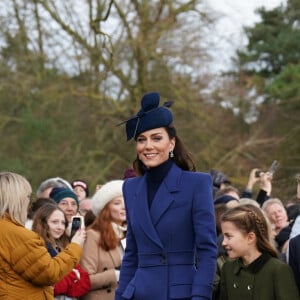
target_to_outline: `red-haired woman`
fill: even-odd
[[[87,300],[113,300],[118,282],[121,262],[124,251],[123,243],[126,231],[125,220],[126,222],[126,216],[122,191],[123,180],[113,180],[103,185],[92,198],[92,210],[96,217],[96,219],[87,231],[87,238],[84,247],[81,262],[81,266],[89,272],[91,283],[91,291],[80,299]]]

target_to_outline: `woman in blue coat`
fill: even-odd
[[[126,238],[126,249],[121,268],[120,280],[115,299],[156,300],[181,299],[206,300],[211,299],[212,289],[215,272],[217,251],[214,214],[212,194],[212,180],[210,174],[193,172],[194,166],[190,156],[177,135],[173,123],[173,115],[166,106],[159,106],[159,93],[148,93],[141,99],[141,108],[137,115],[126,121],[126,128],[127,140],[135,138],[137,157],[134,163],[135,170],[140,176],[126,180],[123,186],[128,228]]]

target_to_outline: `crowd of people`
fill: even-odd
[[[300,259],[298,250],[300,246],[300,176],[296,176],[295,189],[296,197],[286,204],[272,195],[272,184],[273,174],[267,172],[260,172],[255,168],[250,171],[249,178],[244,190],[240,193],[231,183],[227,176],[218,170],[211,170],[214,184],[214,197],[218,253],[214,295],[213,299],[231,300],[240,299],[300,299]],[[256,198],[253,194],[254,185],[258,185]]]
[[[120,177],[101,184],[92,191],[88,182],[80,178],[70,182],[60,177],[49,178],[41,182],[35,194],[35,200],[30,202],[32,188],[27,179],[13,172],[0,172],[0,299],[10,300],[29,299],[38,300],[47,299],[68,300],[72,299],[91,300],[166,300],[170,299],[219,300],[261,299],[266,300],[300,300],[300,176],[295,185],[296,201],[285,204],[272,193],[272,173],[252,169],[243,191],[239,191],[225,174],[218,170],[211,170],[206,173],[196,172],[192,157],[176,132],[169,102],[161,106],[159,93],[148,93],[142,97],[140,110],[125,122],[127,140],[134,139],[136,156],[132,168],[128,168]],[[80,227],[73,232],[75,220],[82,220]]]

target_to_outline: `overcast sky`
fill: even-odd
[[[263,6],[268,9],[271,9],[281,4],[286,2],[286,0],[206,0],[209,6],[211,6],[214,10],[218,12],[219,17],[215,27],[210,34],[213,41],[215,52],[215,69],[220,70],[225,70],[229,68],[231,60],[230,59],[234,53],[235,49],[246,44],[246,39],[242,32],[243,26],[250,26],[259,20],[259,16],[255,13],[255,9]]]

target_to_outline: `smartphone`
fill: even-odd
[[[269,172],[272,177],[278,167],[279,164],[277,160],[274,160],[268,171]]]
[[[259,178],[262,172],[261,170],[257,170],[255,173],[255,177]]]
[[[72,238],[78,230],[84,228],[84,220],[83,216],[74,216],[73,215],[72,220],[70,239],[72,239]]]
[[[277,160],[274,160],[270,167],[269,168],[267,172],[271,175],[269,176],[273,176],[279,164]],[[257,170],[255,173],[256,178],[257,177],[261,177],[260,176],[262,172],[261,170]]]

